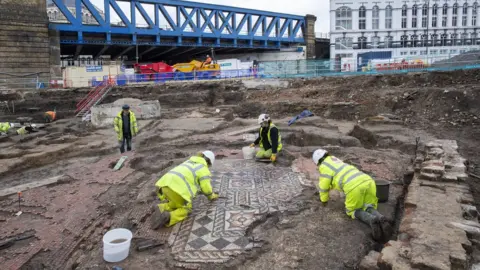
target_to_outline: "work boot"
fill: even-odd
[[[383,235],[385,241],[391,240],[390,239],[393,234],[393,229],[391,225],[389,220],[383,215],[375,209],[371,208],[368,208],[367,211],[369,213],[376,217],[378,219],[379,219]]]
[[[355,217],[366,224],[370,226],[372,231],[372,238],[376,241],[380,241],[382,238],[382,230],[380,225],[380,221],[378,218],[371,214],[365,211],[361,210],[356,210],[355,213]]]
[[[151,228],[152,230],[156,230],[161,227],[164,226],[170,222],[170,213],[167,211],[161,212],[158,206],[155,205],[154,208],[154,212],[151,218]]]

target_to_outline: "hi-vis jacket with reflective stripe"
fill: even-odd
[[[10,128],[10,126],[11,128],[10,123],[6,122],[0,122],[0,132],[7,133],[7,132]]]
[[[168,187],[181,196],[187,201],[191,202],[199,190],[207,196],[212,194],[211,178],[211,174],[208,168],[207,163],[203,157],[194,156],[171,170],[157,181],[156,186],[157,188]]]
[[[319,186],[320,198],[322,202],[327,202],[329,199],[329,193],[328,193],[330,189],[336,189],[343,192],[347,194],[352,190],[362,183],[367,181],[372,180],[370,176],[360,171],[355,167],[351,165],[345,163],[339,159],[333,156],[327,156],[324,160],[319,167],[320,176],[319,179]]]
[[[114,119],[114,127],[116,134],[117,132],[117,138],[120,142],[123,138],[123,120],[122,115],[123,111],[120,111]],[[131,111],[129,112],[130,124],[131,136],[135,136],[138,132],[138,128],[135,114]]]
[[[271,134],[270,132],[272,128],[277,128],[278,132],[278,140],[277,151],[274,151],[274,153],[280,152],[280,151],[283,147],[281,140],[281,136],[278,127],[272,123],[270,123],[269,129],[267,134],[268,140],[272,148],[272,152],[273,150],[274,145],[271,138]],[[262,149],[263,147],[263,142],[262,135],[263,127],[261,127],[259,131],[259,144]]]

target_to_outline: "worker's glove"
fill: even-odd
[[[255,144],[253,143],[249,145],[251,146],[249,147],[254,148],[255,146]]]
[[[276,160],[276,154],[272,154],[270,158],[271,162],[275,162]]]
[[[210,201],[218,199],[219,196],[217,195],[219,194],[213,193],[211,195],[207,196],[207,197]]]
[[[327,207],[328,206],[328,202],[322,202],[322,206],[325,207]]]

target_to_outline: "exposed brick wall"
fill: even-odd
[[[0,0],[0,60],[0,78],[11,77],[2,73],[7,73],[17,75],[24,75],[34,73],[39,73],[40,77],[48,79],[50,76],[50,43],[48,25],[48,20],[46,12],[46,4],[45,0]]]

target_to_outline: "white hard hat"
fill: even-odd
[[[262,123],[270,120],[270,116],[267,114],[261,114],[258,118],[258,124],[261,124]]]
[[[319,160],[323,158],[327,152],[326,150],[322,149],[316,149],[318,150],[314,151],[312,158],[315,164],[318,164]]]
[[[214,164],[215,160],[215,154],[211,151],[208,150],[201,153],[210,160],[212,166]]]
[[[14,123],[10,123],[10,127],[14,128],[13,127],[16,125]]]
[[[36,124],[31,124],[31,127],[35,128],[36,126]]]

